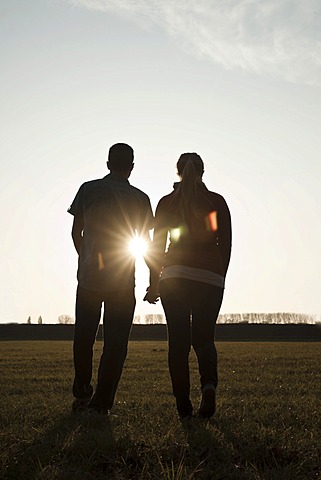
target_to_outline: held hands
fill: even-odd
[[[159,293],[154,290],[152,290],[149,286],[147,289],[147,292],[143,300],[146,301],[151,304],[156,304],[159,298]]]

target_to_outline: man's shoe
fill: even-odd
[[[73,412],[77,412],[85,410],[90,402],[93,394],[93,388],[91,384],[87,385],[82,385],[79,387],[78,383],[74,379],[73,390],[74,400],[72,404],[72,410]]]
[[[110,415],[110,410],[106,407],[101,406],[90,403],[88,406],[88,412],[91,413],[96,413],[102,415],[106,415],[106,416]]]
[[[72,411],[75,412],[79,412],[83,411],[87,408],[89,404],[91,399],[90,398],[86,399],[75,398],[72,404]]]
[[[201,404],[197,413],[197,416],[203,418],[207,418],[207,419],[213,416],[215,412],[216,408],[216,390],[213,384],[208,384],[203,387]]]
[[[182,400],[184,401],[176,401],[176,404],[177,410],[180,420],[187,420],[192,418],[193,414],[193,406],[189,398],[187,399]]]
[[[183,412],[185,413],[178,412],[179,418],[182,421],[184,421],[192,419],[193,415],[193,412]]]

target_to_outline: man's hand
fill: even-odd
[[[147,288],[147,292],[143,300],[146,301],[151,304],[156,304],[159,298],[159,293],[150,289],[150,288],[151,287]]]

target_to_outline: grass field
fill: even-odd
[[[1,382],[1,460],[0,479],[82,480],[97,479],[172,479],[223,480],[235,479],[300,480],[321,478],[321,411],[320,407],[321,389],[320,367],[321,343],[218,343],[220,382],[218,390],[217,414],[208,422],[195,419],[182,425],[177,417],[171,392],[167,368],[167,348],[165,342],[130,342],[129,352],[112,415],[108,417],[71,413],[72,353],[72,342],[0,342]],[[192,399],[197,409],[199,399],[198,372],[193,353],[191,357]],[[102,346],[101,342],[97,342],[95,353],[96,365]]]

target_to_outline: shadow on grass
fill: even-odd
[[[244,423],[232,421],[229,419],[220,419],[220,431],[224,433],[225,440],[231,447],[233,462],[239,473],[239,478],[259,478],[273,480],[300,480],[317,478],[319,474],[319,469],[320,461],[316,451],[312,454],[306,451],[301,451],[297,448],[293,448],[290,442],[282,438],[283,430],[281,426],[277,428],[270,425],[265,425],[260,421],[256,421],[249,415]]]
[[[298,473],[298,466],[295,461],[297,452],[292,452],[276,443],[271,439],[257,435],[254,430],[249,431],[241,428],[234,429],[230,421],[212,419],[208,421],[199,419],[182,423],[182,427],[185,433],[187,446],[184,456],[185,465],[189,465],[189,478],[220,480],[225,479],[233,480],[267,478],[271,480],[277,479],[288,480],[311,478],[304,476],[304,472]]]
[[[232,444],[226,440],[224,433],[217,421],[213,419],[209,420],[194,418],[191,420],[182,422],[182,428],[185,434],[188,447],[185,453],[185,462],[189,467],[190,478],[205,479],[240,479],[240,472],[238,466],[234,460],[234,449]]]
[[[188,480],[251,480],[255,479],[288,480],[312,478],[313,468],[309,469],[299,468],[295,457],[296,453],[281,445],[273,442],[275,436],[268,432],[264,437],[250,425],[237,426],[233,418],[220,418],[207,421],[195,418],[182,423],[172,422],[169,427],[164,429],[155,415],[154,426],[148,424],[145,430],[146,436],[136,433],[138,427],[152,417],[142,415],[132,423],[127,417],[114,415],[110,417],[85,413],[79,414],[65,413],[61,415],[57,413],[47,428],[34,428],[31,441],[23,440],[13,445],[8,456],[3,479],[8,480],[66,480],[73,479],[82,480],[99,479],[118,480],[145,479]],[[151,440],[148,436],[149,429],[154,432],[159,429],[159,438]]]
[[[61,416],[47,429],[35,435],[29,443],[25,441],[15,445],[8,457],[4,471],[6,480],[27,479],[65,480],[73,478],[81,479],[96,478],[135,478],[135,472],[141,468],[136,459],[131,453],[134,449],[130,438],[114,438],[112,423],[112,417],[86,413],[69,413]],[[126,477],[117,476],[117,472],[126,469]]]

